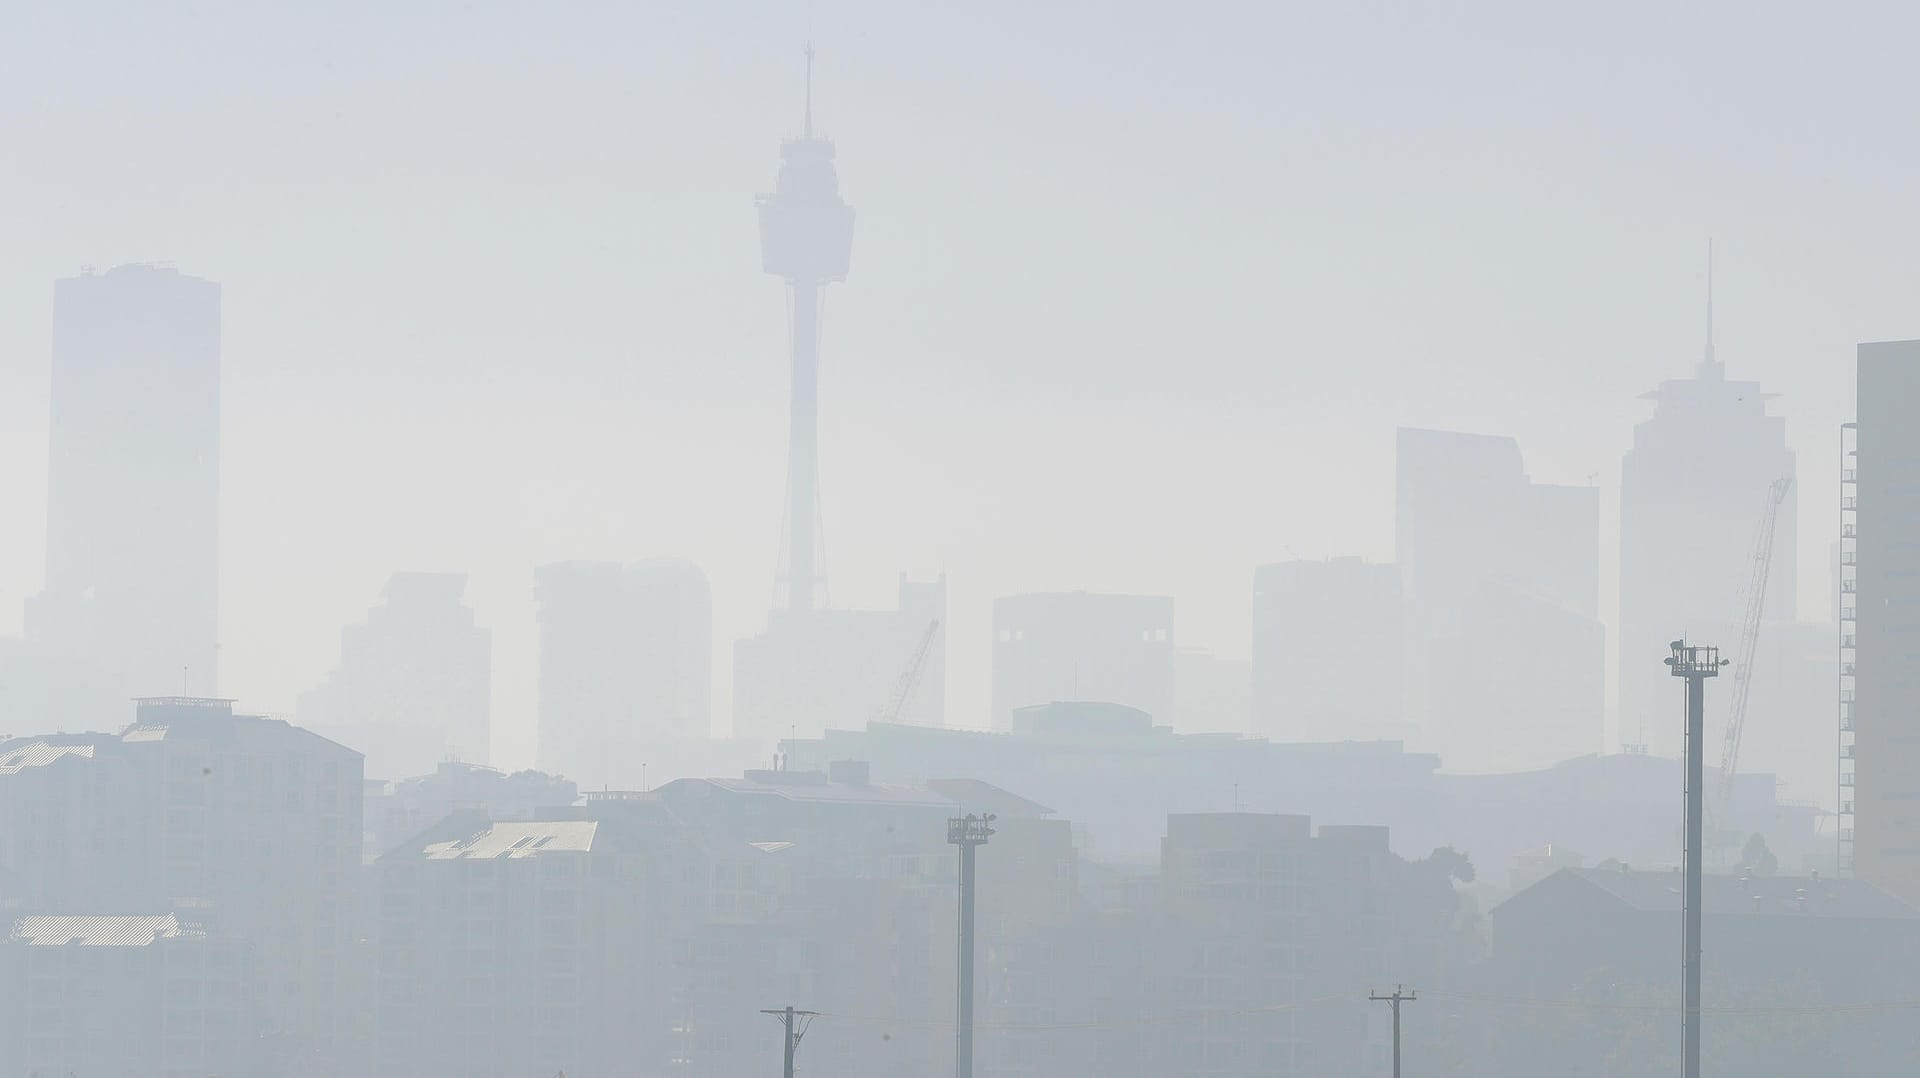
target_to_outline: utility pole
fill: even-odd
[[[1370,993],[1369,1000],[1389,1003],[1392,1015],[1393,1059],[1393,1078],[1401,1078],[1401,1003],[1417,1000],[1417,994],[1397,984],[1392,993],[1385,995],[1375,992]]]
[[[1665,660],[1672,676],[1686,679],[1685,861],[1683,903],[1683,1022],[1684,1078],[1699,1078],[1700,1071],[1702,923],[1703,791],[1704,679],[1716,677],[1727,661],[1720,658],[1716,647],[1688,645],[1684,639],[1670,642],[1671,655]]]
[[[972,1078],[974,987],[975,860],[977,848],[985,844],[994,831],[990,824],[996,817],[991,814],[980,816],[970,814],[962,818],[949,818],[948,841],[959,849],[959,909],[958,922],[956,1078]]]
[[[782,1009],[763,1009],[760,1013],[772,1016],[783,1021],[783,1078],[794,1078],[796,1052],[800,1043],[817,1012],[796,1010],[791,1004]],[[802,1020],[797,1028],[795,1020]]]

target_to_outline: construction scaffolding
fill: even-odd
[[[1854,715],[1857,609],[1857,423],[1842,423],[1840,435],[1840,522],[1838,568],[1838,676],[1837,680],[1838,776],[1836,830],[1836,866],[1839,876],[1852,876],[1854,867],[1855,743]]]

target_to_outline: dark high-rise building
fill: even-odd
[[[1795,456],[1787,447],[1784,418],[1767,414],[1767,395],[1757,382],[1727,380],[1709,334],[1705,355],[1691,378],[1667,380],[1644,398],[1656,403],[1653,415],[1635,427],[1632,447],[1622,461],[1620,524],[1619,680],[1618,717],[1622,740],[1662,755],[1679,755],[1683,730],[1675,719],[1675,691],[1663,662],[1669,641],[1682,636],[1732,645],[1740,639],[1757,530],[1774,481],[1796,476]],[[1795,613],[1797,495],[1791,487],[1779,508],[1765,612],[1769,621],[1792,622]]]
[[[1511,438],[1402,428],[1397,443],[1396,544],[1406,618],[1409,708],[1425,725],[1425,736],[1454,769],[1503,771],[1535,768],[1601,748],[1604,719],[1604,630],[1598,619],[1598,488],[1538,484],[1526,474],[1518,444]],[[1528,641],[1526,669],[1515,671],[1509,660],[1516,640]]]
[[[1854,867],[1859,876],[1911,901],[1920,901],[1920,424],[1920,340],[1863,344],[1858,347],[1857,457],[1849,466],[1857,468],[1857,594],[1842,597],[1855,607],[1854,698],[1852,705],[1854,788],[1840,790],[1843,802],[1852,796],[1854,816]]]
[[[1323,561],[1299,560],[1262,566],[1255,571],[1252,611],[1252,733],[1284,741],[1321,741],[1399,738],[1407,734],[1404,670],[1405,634],[1398,566],[1341,557]]]
[[[1174,722],[1174,603],[1171,597],[1066,592],[1025,594],[998,598],[994,604],[993,722],[996,729],[1009,729],[1015,709],[1054,702],[1091,701],[1122,704],[1145,712],[1164,725]]]
[[[585,787],[640,788],[643,768],[661,749],[711,738],[712,602],[708,579],[696,565],[674,559],[654,559],[627,566],[603,562],[574,561],[545,565],[536,571],[540,629],[539,762],[542,769],[571,778]]]
[[[366,622],[342,630],[340,663],[319,686],[301,695],[297,709],[301,725],[365,753],[367,774],[381,779],[431,774],[440,762],[451,759],[485,763],[489,757],[491,677],[491,631],[477,625],[472,609],[464,603],[465,574],[403,572],[389,578],[381,604],[372,609]]]
[[[119,696],[173,692],[212,693],[217,673],[220,403],[220,286],[161,266],[129,265],[56,282],[53,324],[46,589],[28,605],[28,633],[35,646],[54,656],[83,662]]]

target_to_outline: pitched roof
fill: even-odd
[[[51,946],[144,947],[157,940],[200,934],[195,930],[182,925],[174,914],[147,916],[36,916],[17,919],[10,924],[9,941],[30,946]]]
[[[47,766],[64,758],[91,759],[95,753],[95,745],[92,740],[68,737],[38,737],[30,739],[22,739],[0,744],[0,774],[14,774],[30,768]]]

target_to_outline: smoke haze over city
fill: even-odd
[[[743,954],[765,947],[768,991],[818,992],[820,1074],[948,1073],[979,858],[983,1075],[1374,1073],[1387,1063],[1386,991],[1433,1053],[1422,1073],[1522,1074],[1560,1039],[1602,1074],[1680,1070],[1684,914],[1705,912],[1709,1071],[1767,1058],[1746,1035],[1793,1014],[1775,1074],[1801,1074],[1834,1009],[1920,998],[1876,953],[1920,958],[1920,757],[1911,752],[1913,628],[1910,404],[1920,405],[1920,156],[1906,52],[1920,15],[1899,5],[1548,6],[716,3],[16,5],[0,40],[0,879],[0,1010],[28,1016],[54,944],[196,948],[267,985],[255,1028],[210,1016],[194,1062],[150,1073],[390,1073],[422,1062],[408,1028],[461,1031],[458,915],[501,896],[498,972],[567,967],[593,1001],[540,1011],[540,1031],[442,1060],[448,1074],[731,1074],[779,1061],[776,1030]],[[1867,1070],[1920,1060],[1896,1010],[1872,1010],[1845,1029]],[[1193,985],[1232,996],[1188,1033],[1101,1033],[1190,1005]],[[669,971],[628,1001],[575,948]],[[1331,1019],[1245,1034],[1245,1023],[1324,996]],[[1294,937],[1250,911],[1279,887]],[[1727,656],[1691,682],[1681,639]],[[1704,724],[1687,759],[1686,693],[1705,692]],[[1568,972],[1612,952],[1604,991]],[[515,909],[568,927],[522,936]],[[834,1015],[880,1024],[834,1042]],[[1577,996],[1590,1022],[1540,1017]],[[74,833],[121,836],[55,856]]]

